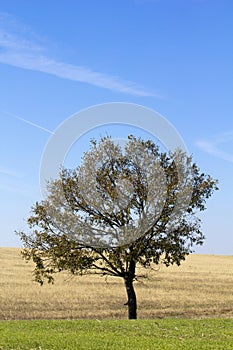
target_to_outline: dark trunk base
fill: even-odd
[[[133,280],[131,278],[127,278],[126,280],[125,278],[125,284],[128,298],[128,302],[126,303],[128,306],[128,319],[137,319],[137,305],[136,296],[133,284]]]

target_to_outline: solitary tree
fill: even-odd
[[[145,141],[130,135],[124,147],[120,147],[110,138],[102,138],[99,143],[92,139],[90,150],[84,154],[81,164],[74,170],[62,169],[59,178],[48,183],[48,191],[46,199],[32,206],[32,214],[28,219],[30,233],[19,232],[24,245],[23,256],[27,261],[32,260],[35,264],[35,280],[42,284],[45,279],[53,283],[55,273],[64,270],[80,275],[93,273],[123,278],[128,298],[128,319],[137,319],[137,301],[133,283],[137,276],[136,264],[149,268],[161,262],[168,266],[175,263],[179,265],[192,250],[193,245],[203,244],[204,237],[200,229],[200,221],[196,216],[196,212],[204,210],[206,201],[217,188],[217,181],[201,172],[188,155],[178,150],[173,153],[164,153],[150,140]]]

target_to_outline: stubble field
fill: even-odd
[[[65,274],[58,276],[55,285],[46,285],[42,287],[33,282],[32,277],[33,265],[26,264],[21,258],[19,249],[12,249],[0,248],[0,350],[74,350],[78,349],[89,350],[156,350],[229,350],[233,348],[233,274],[233,257],[220,256],[190,255],[181,267],[171,267],[157,266],[148,276],[148,280],[139,280],[135,285],[138,298],[138,314],[140,321],[124,320],[127,316],[126,298],[123,281],[111,278],[107,279],[95,276],[87,276],[71,278]]]
[[[20,249],[14,248],[0,248],[0,320],[62,319],[123,319],[127,318],[126,294],[122,279],[108,277],[108,279],[98,276],[71,277],[65,274],[57,275],[54,285],[47,285],[41,286],[34,282],[32,275],[33,265],[24,263],[20,255]],[[150,319],[167,317],[200,318],[210,317],[219,318],[231,318],[233,314],[233,256],[195,255],[190,255],[180,267],[173,266],[168,268],[164,266],[155,266],[155,270],[148,273],[148,279],[139,279],[135,284],[138,301],[138,319]]]

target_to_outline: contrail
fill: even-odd
[[[12,117],[28,124],[42,130],[51,134],[54,134],[54,132],[52,132],[52,131],[37,124],[23,118],[17,115],[10,113],[6,111],[3,111],[3,113]]]

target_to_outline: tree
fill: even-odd
[[[97,274],[115,276],[124,279],[128,300],[128,319],[137,319],[137,301],[133,283],[137,277],[137,264],[149,269],[155,264],[163,263],[167,266],[174,264],[179,265],[192,250],[193,245],[201,245],[204,239],[196,213],[205,209],[206,200],[217,188],[217,181],[201,172],[190,156],[179,150],[173,153],[160,152],[159,148],[150,140],[145,141],[131,135],[123,149],[110,138],[103,138],[99,142],[92,140],[90,150],[84,154],[81,164],[75,170],[62,169],[59,178],[48,183],[48,193],[46,199],[32,206],[32,214],[28,219],[30,233],[18,232],[24,245],[23,256],[27,261],[32,260],[35,264],[35,280],[42,284],[46,278],[49,282],[53,282],[55,273],[65,270],[73,274]]]

